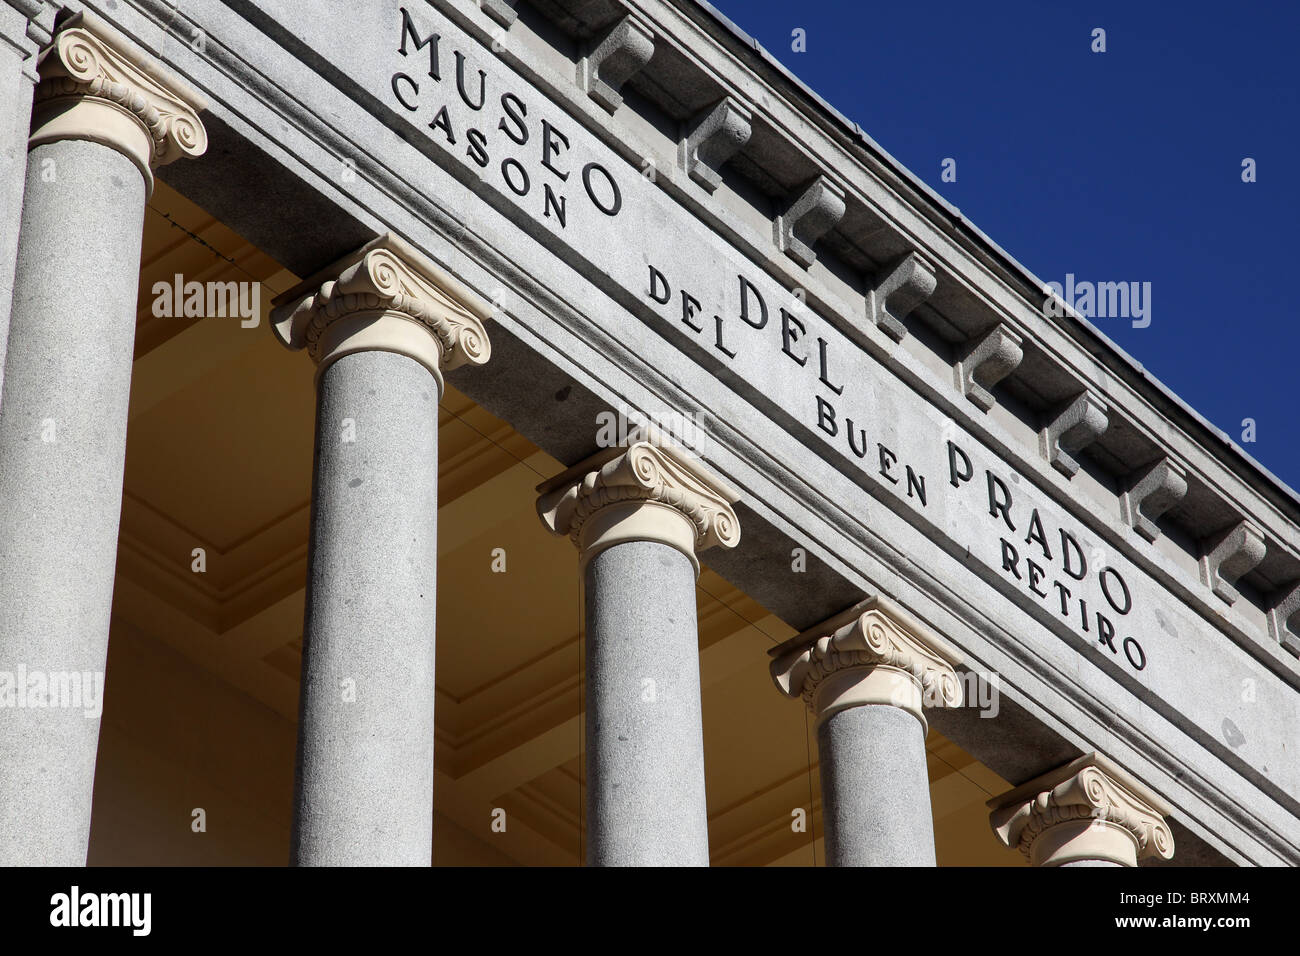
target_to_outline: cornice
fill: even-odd
[[[1082,743],[1090,735],[1110,733],[1126,747],[1143,753],[1179,797],[1203,801],[1208,815],[1199,821],[1202,833],[1219,833],[1218,826],[1236,827],[1241,834],[1221,837],[1239,860],[1298,861],[1296,840],[1243,801],[1241,793],[1188,762],[1178,748],[1190,741],[1226,764],[1277,805],[1288,808],[1290,797],[1267,779],[1254,775],[1210,734],[1181,722],[1177,711],[1156,700],[1153,709],[1180,729],[1176,747],[1114,708],[1112,699],[1081,674],[1046,664],[1036,650],[1037,638],[972,604],[941,575],[918,563],[902,546],[881,538],[864,515],[791,466],[788,459],[721,418],[709,422],[709,438],[734,467],[780,485],[783,504],[754,492],[753,509],[783,530],[806,528],[797,540],[815,540],[837,579],[866,591],[893,573],[908,573],[906,596],[912,605],[958,629],[975,648],[987,647],[1007,656],[1008,666],[1021,669],[1028,681],[1024,700],[1040,715],[1051,705],[1071,712],[1071,737]],[[269,77],[267,64],[244,59],[237,45],[212,42],[202,56],[203,77],[221,75],[259,106],[245,118],[249,129],[271,136],[276,128],[290,129],[306,143],[291,153],[307,167],[302,177],[328,191],[334,187],[324,164],[343,154],[356,156],[358,179],[369,191],[343,204],[354,212],[370,208],[364,203],[381,200],[463,252],[479,282],[509,276],[524,308],[546,316],[558,330],[616,360],[645,393],[627,393],[625,378],[590,377],[605,399],[639,401],[647,396],[682,410],[706,412],[697,398],[628,344],[610,336],[561,289],[528,275],[491,237],[470,233],[449,205],[422,194],[418,183],[346,134],[327,115],[313,112]],[[153,27],[182,38],[212,21],[199,8],[191,8],[189,16],[160,0],[132,0],[131,5]],[[533,81],[545,82],[553,78],[509,46],[499,55]],[[486,44],[491,34],[458,5],[445,12]],[[292,35],[274,34],[290,56],[305,57]],[[584,370],[576,363],[559,358],[556,367],[578,377]],[[592,127],[607,142],[614,143],[623,131]],[[258,29],[268,28],[251,7],[240,10]],[[810,302],[822,295],[816,277],[808,277]],[[706,203],[696,203],[701,219],[717,218]],[[1010,439],[993,434],[994,448],[1001,449]],[[1123,542],[1107,532],[1107,541],[1123,549]],[[1248,641],[1228,635],[1244,647]],[[665,176],[664,189],[675,189]]]
[[[1167,556],[1129,539],[1115,522],[1099,520],[1100,511],[1092,507],[1090,514],[1078,516],[1109,543],[1147,569],[1222,629],[1230,639],[1288,682],[1295,684],[1300,680],[1294,661],[1296,642],[1285,638],[1291,632],[1283,626],[1281,639],[1270,636],[1268,629],[1247,619],[1233,608],[1225,615],[1205,599],[1208,593],[1196,575],[1189,576]],[[358,173],[426,221],[432,221],[452,231],[467,249],[486,251],[484,244],[474,242],[445,210],[418,201],[418,187],[396,176],[387,168],[367,160],[363,147],[346,139],[322,117],[311,115],[286,102],[276,107],[277,114],[306,133],[332,155],[355,154],[358,158]],[[1074,502],[1066,480],[1049,467],[1038,467],[1039,456],[1000,426],[980,414],[965,422],[966,427],[999,454],[1013,457],[1031,470],[1046,492],[1063,501]],[[890,360],[887,367],[957,416],[967,414],[959,410],[970,402],[948,403],[940,389],[939,377],[931,375],[918,384],[911,375],[913,369]],[[549,87],[572,81],[559,78],[520,58],[513,45],[504,51],[501,57],[528,77]],[[1272,520],[1264,525],[1270,532],[1269,552],[1273,553],[1275,540],[1287,554],[1292,550],[1288,541],[1300,541],[1300,534],[1290,522],[1280,529]],[[1225,495],[1235,509],[1241,506],[1232,489],[1210,476],[1202,475],[1215,495]],[[473,22],[473,16],[453,7],[443,12],[472,33],[483,30]],[[704,220],[712,216],[706,195],[693,197],[690,208]],[[827,297],[816,277],[806,277],[810,300]],[[265,85],[255,84],[253,91],[275,104],[284,97]],[[535,296],[546,310],[554,312],[559,303],[550,302],[557,297],[534,290]],[[246,63],[243,70],[229,74],[238,82],[262,75]],[[1131,420],[1126,412],[1125,424],[1144,432],[1141,421],[1150,415],[1149,409]],[[593,133],[608,142],[617,132],[597,127]],[[1010,307],[1010,299],[990,299],[990,308]],[[216,44],[210,44],[206,55],[215,59],[218,54],[226,55]],[[945,384],[957,400],[962,398],[950,381]],[[1175,427],[1164,438],[1171,442],[1179,435]],[[663,177],[666,190],[676,192],[668,176]],[[1121,505],[1118,494],[1114,502],[1117,515]],[[231,65],[222,60],[219,69],[228,70]],[[142,5],[152,10],[155,4],[141,0]],[[842,309],[832,309],[828,317],[838,315]],[[905,356],[905,352],[895,351],[894,356]],[[1274,511],[1270,518],[1283,518]],[[976,260],[976,269],[986,268]],[[589,109],[600,110],[593,102]],[[584,96],[582,109],[588,109]]]
[[[725,91],[727,97],[770,123],[777,136],[823,171],[841,177],[852,200],[882,215],[897,238],[925,255],[946,258],[945,277],[982,302],[980,311],[1019,341],[1030,341],[1076,393],[1092,391],[1117,420],[1149,442],[1156,453],[1197,462],[1191,470],[1230,508],[1270,529],[1269,555],[1290,559],[1300,580],[1300,520],[1295,509],[1300,498],[1155,380],[1071,309],[1067,321],[1048,321],[1041,310],[1041,283],[857,128],[837,114],[751,41],[737,51],[702,20],[719,20],[732,39],[742,35],[706,5],[690,0],[630,0],[633,7],[654,26],[659,43],[689,50],[696,69]],[[944,378],[912,363],[906,351],[876,338],[863,345],[905,381],[940,397],[967,429],[1038,471],[1054,495],[1077,503],[1068,477],[1055,466],[1037,467],[1060,456],[1053,441],[1046,449],[1031,447],[988,419],[943,398]],[[1236,642],[1294,685],[1300,678],[1294,659],[1299,642],[1271,639],[1265,629],[1234,615],[1229,624]],[[1181,592],[1200,591],[1197,577],[1190,579],[1159,551],[1121,539],[1111,519],[1101,533],[1143,564],[1156,563],[1164,580],[1175,579]],[[853,322],[843,322],[842,296],[833,292],[827,300],[823,281],[810,276],[792,281],[807,290],[810,303],[822,298],[830,307],[826,317],[852,337]],[[959,260],[931,247],[917,229],[887,209],[892,201],[923,219],[937,234],[928,238],[951,244]],[[1226,446],[1248,469],[1223,456],[1201,435],[1204,431]],[[815,124],[820,139],[804,140],[795,134],[799,120]],[[690,201],[716,217],[719,203],[699,194]],[[791,82],[816,104],[812,109],[782,87]],[[1097,362],[1099,348],[1124,364],[1119,370]],[[1264,594],[1262,612],[1269,613],[1277,603],[1278,595]],[[1193,599],[1214,618],[1219,612],[1198,593]],[[1266,494],[1255,486],[1261,475],[1278,486]],[[709,57],[725,57],[736,72],[723,72]],[[1123,505],[1117,492],[1112,515],[1122,518]],[[1172,428],[1151,428],[1152,417],[1168,421]],[[784,81],[771,82],[770,68],[785,75]],[[873,184],[888,195],[885,202],[868,187]],[[745,244],[760,245],[763,237],[746,237]],[[1150,462],[1135,464],[1131,480]]]
[[[45,0],[2,0],[10,7],[18,13],[21,19],[23,32],[21,36],[9,33],[7,27],[0,30],[0,38],[15,47],[23,58],[30,60],[37,51],[51,42],[53,36],[50,24],[54,7]],[[29,63],[24,63],[24,73],[34,84],[39,78]]]
[[[1165,415],[1142,388],[1095,361],[1096,344],[1087,345],[1067,322],[1044,319],[1038,297],[979,249],[993,244],[976,229],[963,238],[952,235],[951,215],[929,216],[901,167],[869,139],[864,140],[884,158],[864,156],[861,147],[823,128],[825,117],[788,97],[761,75],[763,70],[713,36],[692,11],[703,6],[683,0],[632,0],[626,5],[655,29],[656,43],[682,53],[700,75],[718,86],[725,96],[714,113],[726,107],[769,123],[773,132],[826,174],[834,174],[855,206],[876,210],[897,240],[927,261],[938,257],[944,282],[960,287],[979,304],[978,313],[1001,330],[1001,339],[1017,346],[1003,351],[1010,368],[970,400],[961,362],[947,376],[936,372],[897,344],[907,329],[874,303],[883,298],[869,289],[866,308],[850,300],[821,274],[793,275],[771,232],[756,236],[696,177],[701,167],[689,165],[681,178],[665,164],[659,181],[666,192],[781,282],[803,290],[820,315],[862,346],[902,380],[942,408],[1000,456],[1010,459],[1080,520],[1221,627],[1235,643],[1289,683],[1300,686],[1300,669],[1294,661],[1300,643],[1285,625],[1279,641],[1263,623],[1287,591],[1260,595],[1258,622],[1238,610],[1224,616],[1200,580],[1136,533],[1129,536],[1120,489],[1109,501],[1080,493],[1072,487],[1073,461],[1064,451],[1083,449],[1103,432],[1102,408],[1108,409],[1104,423],[1121,424],[1151,445],[1152,457],[1167,456],[1198,462],[1192,469],[1211,493],[1243,516],[1253,516],[1269,531],[1269,559],[1293,562],[1296,581],[1300,581],[1300,524],[1250,484],[1176,417],[1191,410],[1181,407],[1166,429],[1146,424]],[[1027,440],[986,413],[996,401],[995,386],[1011,377],[1023,342],[1030,342],[1075,395],[1092,397],[1079,404],[1080,422],[1049,415],[1047,442],[1040,433]],[[657,152],[580,96],[571,78],[556,73],[521,42],[510,43],[500,56],[514,69],[543,89],[552,90],[592,123],[588,130],[620,154],[639,158]],[[436,4],[441,12],[475,37],[482,32],[474,16],[448,2]],[[799,121],[815,123],[826,141],[801,139],[795,127]],[[1145,460],[1117,480],[1121,487],[1150,465]],[[694,126],[686,122],[678,151],[690,142]],[[984,331],[965,344],[977,349]],[[932,275],[923,297],[935,292]],[[992,380],[995,362],[981,373]],[[1284,585],[1292,578],[1285,568],[1280,571]],[[715,61],[726,56],[728,71]]]
[[[816,125],[827,142],[807,145],[811,156],[842,155],[849,166],[860,166],[871,175],[889,183],[895,193],[941,231],[958,236],[967,255],[980,262],[993,278],[1038,315],[1045,297],[1043,282],[969,220],[960,210],[904,166],[857,124],[848,119],[706,0],[626,0],[654,23],[649,6],[667,5],[698,34],[699,43],[710,42],[775,95],[762,99],[775,115],[778,104]],[[1065,313],[1071,322],[1051,324],[1050,329],[1078,347],[1082,355],[1106,361],[1107,371],[1145,401],[1173,405],[1172,415],[1186,417],[1193,428],[1222,445],[1252,471],[1247,481],[1262,479],[1271,485],[1265,496],[1270,506],[1291,509],[1288,519],[1293,526],[1300,522],[1294,509],[1300,504],[1300,496],[1150,374],[1087,319],[1068,306]],[[1071,367],[1082,372],[1090,362],[1072,362]],[[1230,471],[1237,472],[1236,463],[1222,462]],[[1200,439],[1187,436],[1211,455]],[[1065,358],[1054,351],[1053,359]],[[1142,424],[1140,415],[1133,424]]]
[[[404,354],[426,366],[442,386],[442,371],[466,365],[483,365],[490,359],[491,348],[484,322],[491,317],[491,306],[391,232],[380,237],[274,300],[272,328],[284,346],[294,350],[305,349],[321,372],[336,359],[356,351],[381,350]]]

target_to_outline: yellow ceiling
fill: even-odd
[[[282,863],[287,860],[311,479],[314,405],[311,363],[275,343],[264,318],[271,300],[297,279],[161,182],[147,212],[116,593],[91,849],[92,863]],[[440,403],[439,550],[435,790],[435,863],[571,865],[580,859],[583,773],[581,614],[576,550],[545,532],[534,511],[534,487],[563,466],[452,388]],[[815,747],[804,709],[775,692],[767,673],[767,650],[795,632],[706,568],[697,586],[711,859],[721,865],[811,865],[823,861]],[[1018,865],[1021,858],[994,843],[982,802],[1009,785],[932,730],[927,745],[939,864]],[[256,328],[242,328],[237,318],[173,319],[153,316],[151,286],[178,273],[187,279],[260,281],[263,318]],[[792,810],[812,807],[808,833],[792,830]],[[506,809],[506,833],[491,831],[491,810]],[[211,823],[196,833],[190,819],[200,806]],[[495,548],[506,549],[506,572],[490,567]],[[206,551],[206,572],[192,571],[194,548]]]

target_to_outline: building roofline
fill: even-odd
[[[1036,289],[1044,289],[1047,284],[985,233],[952,204],[892,155],[855,122],[849,119],[769,52],[754,38],[706,0],[687,0],[706,13],[744,47],[748,48],[804,97],[910,186],[945,213],[956,227],[966,233],[1014,274]],[[1294,520],[1300,522],[1300,494],[1231,439],[1228,434],[1208,420],[1085,317],[1066,305],[1067,313],[1076,327],[1058,322],[1069,333],[1083,332],[1099,343],[1119,364],[1119,371],[1135,377],[1235,456],[1268,485],[1268,490],[1282,496]]]

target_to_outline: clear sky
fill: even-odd
[[[1300,52],[1300,2],[1233,2],[968,2],[882,3],[854,0],[713,0],[716,7],[1043,281],[1150,282],[1149,326],[1134,329],[1132,318],[1096,317],[1092,321],[1125,351],[1283,481],[1300,490],[1300,403],[1297,399],[1300,335],[1297,323],[1297,215],[1300,211]],[[1243,182],[1243,160],[1254,159],[1256,182]],[[955,160],[956,181],[943,181],[944,159]],[[1093,52],[1095,29],[1105,30],[1105,52]],[[804,30],[805,51],[795,51],[795,30]],[[1242,424],[1245,418],[1256,422],[1253,443]]]

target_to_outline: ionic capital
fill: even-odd
[[[771,675],[778,688],[789,697],[803,699],[819,723],[842,709],[871,704],[896,706],[916,716],[924,731],[929,730],[922,711],[925,705],[955,707],[962,703],[962,691],[953,666],[960,661],[958,652],[892,601],[876,595],[772,650]]]
[[[66,139],[86,140],[109,146],[130,158],[140,170],[151,193],[153,183],[152,169],[183,157],[200,156],[207,148],[207,133],[198,115],[206,106],[206,101],[123,36],[89,12],[78,13],[66,22],[37,60],[40,81],[35,90],[32,130],[28,147]]]
[[[544,524],[554,533],[569,536],[579,548],[584,562],[611,545],[639,540],[668,544],[688,556],[698,575],[697,553],[713,546],[736,547],[740,537],[739,520],[733,506],[740,496],[705,468],[700,461],[682,449],[660,440],[657,435],[603,451],[538,487],[538,512]]]
[[[1033,865],[1052,866],[1081,861],[1099,861],[1134,867],[1140,859],[1152,857],[1171,859],[1174,851],[1173,835],[1164,818],[1171,810],[1163,800],[1103,755],[1093,752],[989,801],[991,827],[1004,846],[1020,849]]]
[[[491,306],[394,234],[385,234],[276,299],[271,322],[278,339],[290,349],[305,349],[317,365],[317,376],[332,362],[352,352],[377,350],[401,353],[426,366],[443,389],[442,371],[467,364],[482,365],[489,360],[491,349],[484,323],[491,315]]]

